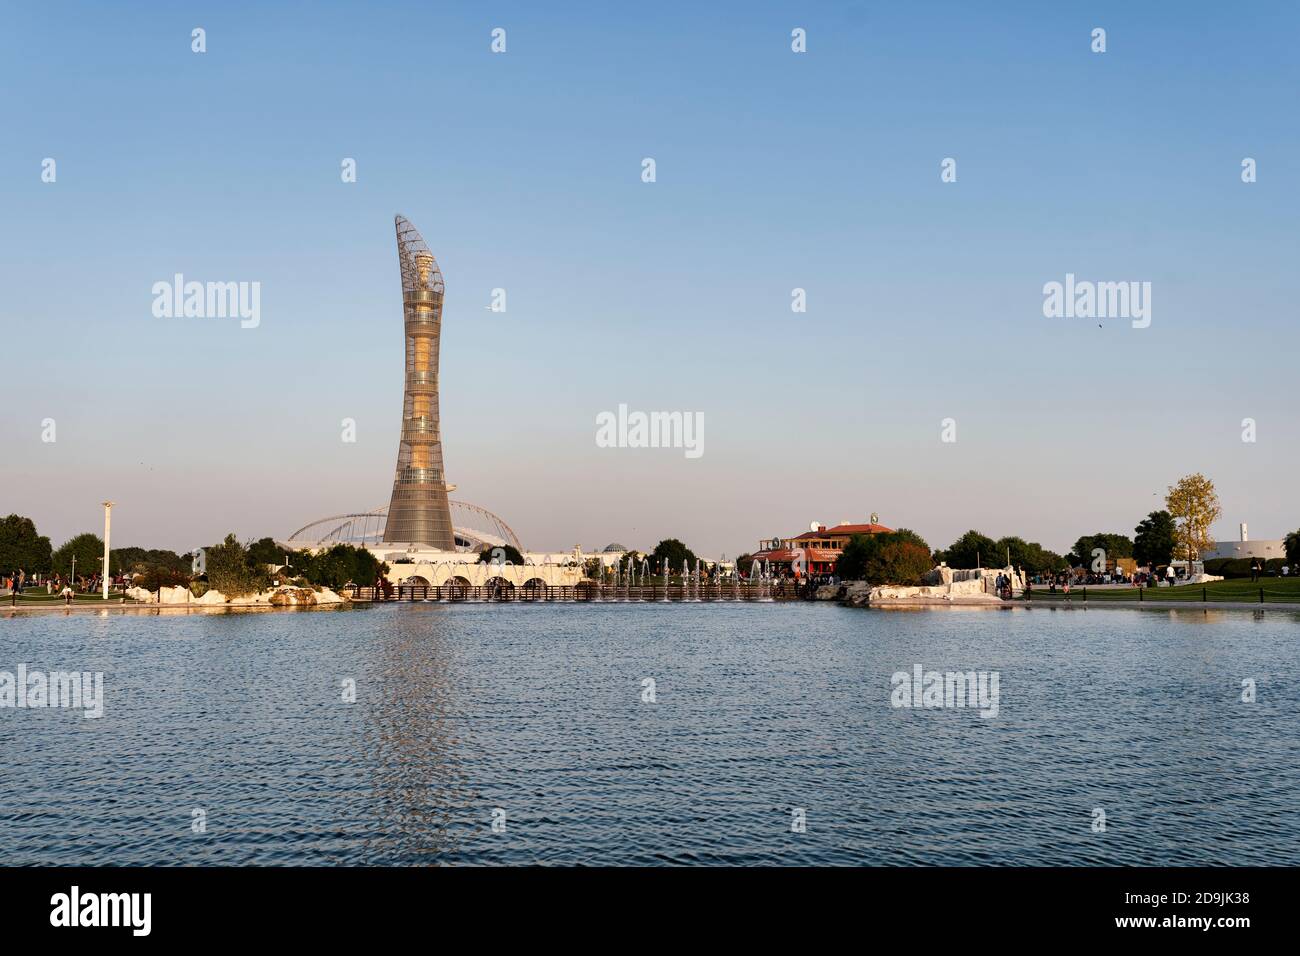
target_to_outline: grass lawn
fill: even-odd
[[[64,603],[64,599],[59,593],[46,594],[43,587],[39,589],[28,589],[19,597],[18,605],[56,605]],[[75,604],[106,604],[99,591],[91,594],[77,592],[74,596]],[[120,592],[110,592],[107,604],[118,604],[123,596]],[[10,605],[12,597],[7,595],[0,598],[0,606]],[[131,599],[127,597],[127,603],[136,603]]]
[[[1144,589],[1142,599],[1148,601],[1233,602],[1260,603],[1260,588],[1264,589],[1264,603],[1300,603],[1300,577],[1267,577],[1256,583],[1247,579],[1232,579],[1200,585],[1188,585],[1169,588]],[[1138,588],[1088,588],[1087,601],[1135,601],[1139,599]],[[1064,596],[1058,587],[1056,594],[1049,594],[1045,587],[1034,587],[1032,601],[1046,600],[1061,601]],[[1071,592],[1072,602],[1083,601],[1083,587],[1075,586]]]

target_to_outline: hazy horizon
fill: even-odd
[[[388,504],[401,419],[403,324],[392,217],[406,214],[427,240],[447,281],[440,360],[442,437],[452,495],[501,514],[530,550],[652,546],[670,536],[711,557],[753,550],[759,539],[877,515],[943,549],[967,529],[1022,537],[1064,554],[1083,533],[1132,531],[1180,477],[1199,470],[1215,481],[1224,508],[1214,538],[1278,539],[1300,526],[1291,481],[1300,468],[1294,294],[1299,146],[1293,113],[1300,68],[1290,50],[1300,12],[1284,4],[1251,6],[1249,16],[1209,6],[973,9],[954,2],[892,7],[594,9],[562,18],[524,4],[432,9],[405,3],[362,11],[332,4],[285,10],[238,2],[206,10],[87,5],[11,7],[0,43],[7,148],[0,155],[5,227],[1,232],[0,512],[30,516],[55,547],[78,532],[102,533],[102,499],[114,499],[113,545],[189,550],[225,536],[282,538],[316,518]],[[180,273],[197,282],[260,282],[260,320],[155,317],[151,287]],[[1043,287],[1067,279],[1151,283],[1149,328],[1122,318],[1045,318]],[[597,447],[597,417],[620,408],[703,414],[703,450]],[[206,30],[206,53],[191,52],[192,28]],[[807,53],[790,50],[795,27],[807,30]],[[1106,52],[1090,51],[1093,28],[1106,29]],[[806,289],[807,312],[791,312],[793,289]],[[1242,159],[1256,160],[1258,181],[1242,182]],[[507,30],[507,52],[490,51],[496,27]],[[495,288],[507,290],[507,311],[490,311]],[[356,183],[340,180],[343,160],[356,160]],[[656,182],[641,181],[644,157],[656,160]],[[57,181],[42,182],[44,159],[57,160]],[[941,162],[952,157],[958,179],[941,182]]]

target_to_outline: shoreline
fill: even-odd
[[[1262,604],[1243,602],[1143,601],[1043,602],[970,600],[958,598],[951,600],[907,601],[901,600],[868,604],[857,606],[843,602],[822,601],[806,603],[833,604],[838,607],[866,610],[933,610],[950,608],[996,610],[1030,609],[1059,610],[1081,610],[1113,608],[1135,610],[1230,610],[1253,611],[1270,610],[1300,614],[1300,603],[1271,602]],[[369,606],[368,602],[347,602],[340,604],[310,605],[277,605],[255,604],[234,605],[162,604],[119,604],[94,605],[86,604],[43,606],[36,605],[16,606],[0,605],[0,618],[10,619],[30,615],[168,615],[209,614],[353,610],[363,606]],[[464,603],[480,606],[495,604],[513,604],[526,602],[479,602],[439,602],[444,603]],[[545,603],[549,605],[590,604],[602,602],[567,601]],[[703,601],[700,606],[715,604],[731,605],[736,602],[719,602]],[[778,604],[804,602],[745,602]],[[398,604],[424,602],[384,602]],[[616,602],[634,605],[642,602]]]
[[[1030,609],[1037,608],[1052,610],[1083,610],[1107,608],[1165,610],[1260,610],[1269,609],[1294,612],[1300,612],[1300,603],[1282,602],[1255,603],[1245,602],[1187,601],[1183,600],[1167,601],[1129,601],[1103,600],[1090,602],[1082,601],[1004,601],[996,603],[985,601],[956,599],[951,601],[895,601],[872,603],[861,606],[866,609],[881,610],[897,607],[907,609],[927,609],[948,607],[981,608],[998,610],[1020,608]],[[846,607],[854,607],[848,604],[841,604]]]
[[[177,604],[130,604],[110,603],[101,605],[83,604],[46,606],[34,605],[0,605],[0,618],[13,618],[25,615],[61,614],[66,617],[81,614],[92,614],[105,615],[110,613],[119,615],[146,614],[160,615],[169,614],[256,612],[275,611],[327,611],[351,609],[352,603],[346,602],[341,604],[307,605],[277,605],[255,604],[223,605]]]

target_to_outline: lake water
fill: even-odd
[[[1300,617],[1286,613],[1034,609],[869,611],[800,603],[642,606],[392,605],[345,611],[169,616],[36,616],[0,621],[0,669],[104,671],[104,717],[95,720],[61,709],[0,709],[0,851],[6,864],[1295,864],[1300,858]],[[997,715],[983,718],[978,709],[891,707],[891,674],[925,670],[998,672]],[[1245,679],[1254,681],[1257,700],[1242,702]],[[348,680],[355,681],[356,702],[343,700]]]

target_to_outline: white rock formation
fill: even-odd
[[[316,591],[310,588],[301,588],[289,585],[284,585],[270,590],[230,599],[218,590],[210,589],[200,597],[194,597],[188,588],[179,586],[162,588],[160,592],[154,592],[138,587],[128,588],[126,595],[134,600],[171,606],[188,605],[205,607],[310,606],[336,606],[350,603],[350,599],[327,588]]]
[[[1012,579],[1012,591],[1014,595],[1023,594],[1025,584],[1023,576],[1013,568],[997,569],[955,570],[942,565],[933,569],[924,576],[922,586],[906,586],[894,585],[872,586],[865,582],[852,582],[844,587],[843,601],[853,606],[899,604],[999,604],[1002,599],[996,592],[996,582],[999,573],[1010,575]]]
[[[862,581],[855,581],[844,585],[844,595],[842,599],[847,604],[857,607],[865,606],[868,602],[872,590],[870,585]]]
[[[160,588],[157,597],[157,603],[168,605],[189,604],[193,602],[194,598],[188,587],[174,586]]]
[[[322,587],[316,595],[316,603],[319,605],[337,605],[346,603],[350,603],[350,599],[337,593],[326,587]]]
[[[874,587],[870,590],[868,602],[873,605],[896,603],[955,603],[972,604],[981,603],[994,604],[1001,603],[1001,598],[976,586],[980,582],[958,582],[951,585],[923,586],[882,586]]]

